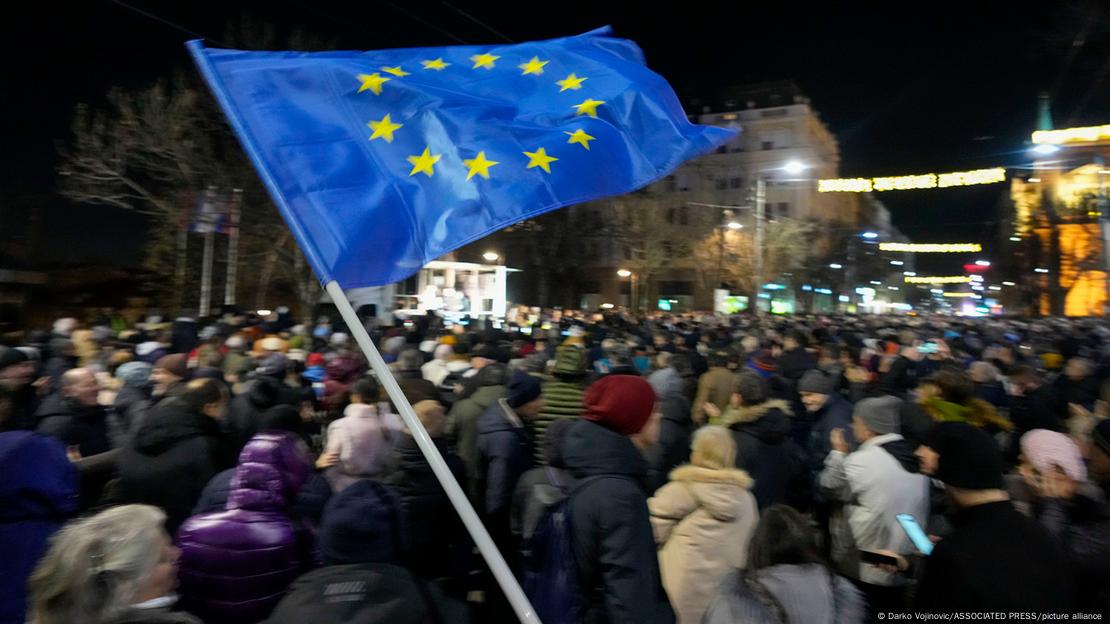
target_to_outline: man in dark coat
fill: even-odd
[[[438,587],[403,567],[402,535],[405,527],[396,494],[387,487],[371,480],[361,480],[331,498],[325,509],[319,534],[320,549],[325,565],[298,578],[267,620],[268,624],[376,624],[387,622],[394,624],[422,624],[427,622],[464,623],[469,621],[465,605],[444,596]]]
[[[934,427],[927,447],[919,450],[923,470],[944,483],[949,497],[957,510],[953,516],[954,532],[938,543],[925,562],[925,570],[916,596],[915,611],[931,612],[1068,612],[1073,604],[1071,576],[1063,552],[1044,528],[1015,509],[1004,489],[1002,457],[990,435],[966,423],[944,422]]]
[[[830,434],[833,429],[841,429],[849,445],[854,448],[855,444],[851,428],[853,406],[834,388],[839,380],[820,370],[812,370],[805,373],[799,382],[798,388],[802,404],[813,420],[813,428],[807,450],[808,463],[811,474],[816,475],[823,469],[825,458],[831,450]]]
[[[122,452],[119,463],[121,494],[125,502],[150,504],[162,508],[167,514],[167,531],[173,534],[190,515],[207,483],[218,473],[235,465],[236,459],[232,446],[221,431],[220,425],[227,408],[227,391],[218,381],[208,379],[190,381],[182,396],[164,402],[158,406]]]
[[[507,368],[502,364],[495,362],[486,365],[474,375],[468,385],[474,385],[476,389],[472,394],[455,402],[448,415],[447,433],[449,438],[453,439],[457,453],[467,467],[467,475],[471,485],[472,498],[479,496],[476,490],[479,468],[477,442],[478,438],[478,421],[481,415],[500,398],[504,395],[507,375]]]
[[[0,427],[0,431],[23,430],[33,430],[37,424],[35,415],[40,405],[37,389],[33,384],[35,380],[36,364],[23,350],[12,348],[0,347],[0,386],[9,393],[11,404],[11,414]]]
[[[638,377],[617,375],[603,378],[586,390],[583,420],[573,423],[566,434],[563,452],[566,468],[577,481],[569,502],[574,554],[587,611],[581,621],[617,624],[658,624],[674,622],[674,615],[662,586],[655,543],[650,522],[643,482],[647,466],[638,448],[652,444],[657,423],[649,425],[654,403],[654,394],[647,382]]]
[[[300,406],[301,392],[283,383],[288,362],[285,356],[276,353],[263,360],[255,373],[255,377],[246,383],[242,393],[234,398],[230,403],[227,426],[235,434],[237,446],[241,449],[260,429],[260,425],[267,410],[279,405]]]
[[[657,398],[657,408],[661,415],[658,441],[645,453],[649,466],[649,489],[653,491],[667,482],[670,471],[689,460],[692,434],[694,428],[691,418],[691,404],[685,393],[685,381],[675,368],[669,367],[653,372],[648,380]],[[729,376],[729,391],[731,391],[731,374],[726,372]]]
[[[89,369],[71,369],[62,375],[58,391],[47,398],[38,410],[38,433],[55,437],[65,445],[72,459],[97,457],[88,463],[81,476],[81,507],[87,510],[101,498],[105,486],[112,478],[116,453],[113,449],[112,439],[118,436],[118,432],[114,432],[108,413],[97,401],[100,388],[95,376]]]

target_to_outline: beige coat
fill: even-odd
[[[748,543],[758,521],[758,509],[754,498],[749,490],[753,482],[746,472],[734,468],[717,470],[684,464],[671,472],[669,483],[658,490],[648,502],[656,542],[660,547],[659,555],[662,580],[680,624],[699,624],[722,580],[729,572],[743,568],[746,564]]]

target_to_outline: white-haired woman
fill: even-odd
[[[691,463],[677,468],[670,473],[670,482],[660,488],[648,502],[655,538],[660,547],[659,556],[662,580],[680,624],[700,623],[718,586],[728,574],[745,566],[748,543],[758,521],[758,509],[751,491],[752,479],[746,472],[735,468],[736,446],[730,431],[720,426],[705,426],[695,432],[691,446]]]
[[[176,599],[178,549],[173,546],[165,529],[166,514],[154,507],[145,505],[127,505],[109,509],[96,515],[69,523],[51,539],[51,547],[30,578],[30,624],[200,624],[200,620],[186,613],[170,611]]]

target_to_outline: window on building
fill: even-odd
[[[715,180],[715,186],[717,190],[726,190],[728,182],[726,178],[722,177]]]
[[[673,246],[671,241],[667,240],[662,242],[662,248],[664,253],[666,257],[671,257],[673,254]]]
[[[678,218],[679,224],[684,226],[688,225],[688,206],[680,206],[678,213]]]
[[[733,189],[738,189],[742,188],[742,178],[738,177],[732,177],[730,180],[730,187]]]
[[[788,202],[779,202],[776,209],[777,213],[780,217],[785,217],[789,216],[790,206]]]
[[[671,224],[675,224],[675,214],[676,212],[674,208],[668,208],[666,212],[666,219],[667,223]]]
[[[675,176],[672,175],[667,177],[665,181],[665,190],[669,192],[673,192],[677,190],[677,184]]]
[[[764,150],[773,150],[774,148],[774,142],[772,141],[762,141],[761,144],[761,149]]]

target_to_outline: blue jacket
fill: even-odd
[[[25,619],[27,579],[47,549],[49,537],[77,511],[79,499],[79,475],[66,456],[65,445],[55,438],[24,431],[0,432],[0,517],[0,588],[0,624],[23,624]]]

